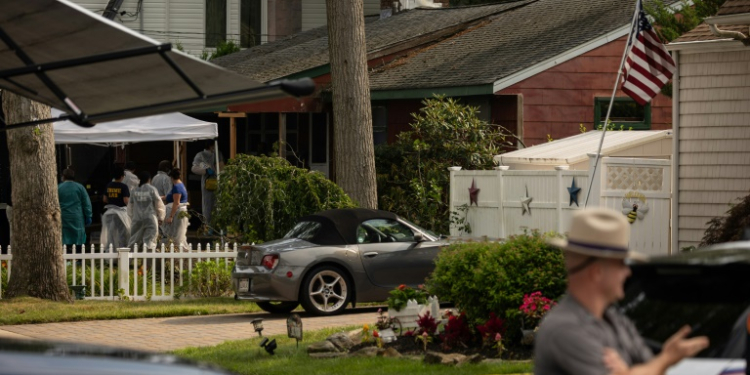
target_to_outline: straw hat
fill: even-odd
[[[554,238],[547,241],[552,245],[567,251],[595,257],[621,259],[632,259],[642,261],[648,260],[646,256],[629,249],[630,231],[630,224],[623,214],[617,211],[606,208],[591,208],[576,212],[573,216],[567,239]]]

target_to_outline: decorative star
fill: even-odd
[[[526,192],[525,196],[521,198],[522,211],[522,215],[524,215],[527,211],[530,215],[531,214],[529,206],[533,199],[533,198],[529,196],[528,192],[528,188],[526,185]]]
[[[569,205],[570,207],[574,203],[579,207],[580,207],[578,201],[578,194],[580,193],[581,189],[582,188],[577,187],[576,184],[575,179],[573,178],[571,187],[568,187],[567,189],[569,193],[570,197],[570,201]]]
[[[468,190],[469,190],[470,198],[470,205],[475,203],[478,207],[478,195],[481,189],[476,188],[475,182],[473,178],[471,186]]]

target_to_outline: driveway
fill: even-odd
[[[71,341],[159,352],[164,352],[186,347],[213,346],[229,340],[240,340],[257,337],[250,320],[263,317],[263,336],[286,334],[286,319],[289,315],[261,313],[252,314],[237,314],[117,320],[108,320],[0,326],[0,337],[57,341]],[[330,327],[361,326],[365,324],[374,324],[377,319],[377,308],[367,308],[348,309],[348,314],[324,317],[315,317],[300,312],[305,332]]]

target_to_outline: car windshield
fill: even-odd
[[[432,231],[424,229],[417,225],[402,217],[399,217],[399,219],[407,224],[420,231],[427,234],[432,237],[437,239],[438,237],[439,236]]]
[[[742,358],[746,334],[745,323],[750,302],[737,288],[743,288],[743,282],[737,282],[733,275],[746,274],[747,267],[739,268],[735,266],[719,267],[683,266],[656,267],[652,266],[633,267],[633,275],[626,284],[625,297],[619,304],[620,310],[632,320],[641,334],[654,349],[665,341],[682,326],[688,324],[692,329],[691,336],[707,335],[711,346],[696,356],[707,358]]]
[[[283,238],[294,238],[301,239],[307,241],[311,241],[318,233],[322,227],[321,223],[314,221],[301,221],[296,224]]]

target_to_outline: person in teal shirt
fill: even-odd
[[[92,208],[89,196],[83,185],[74,181],[75,174],[74,170],[70,168],[66,168],[63,172],[63,182],[58,185],[58,192],[61,211],[63,245],[83,245],[86,241],[85,226],[91,225],[92,219]]]

